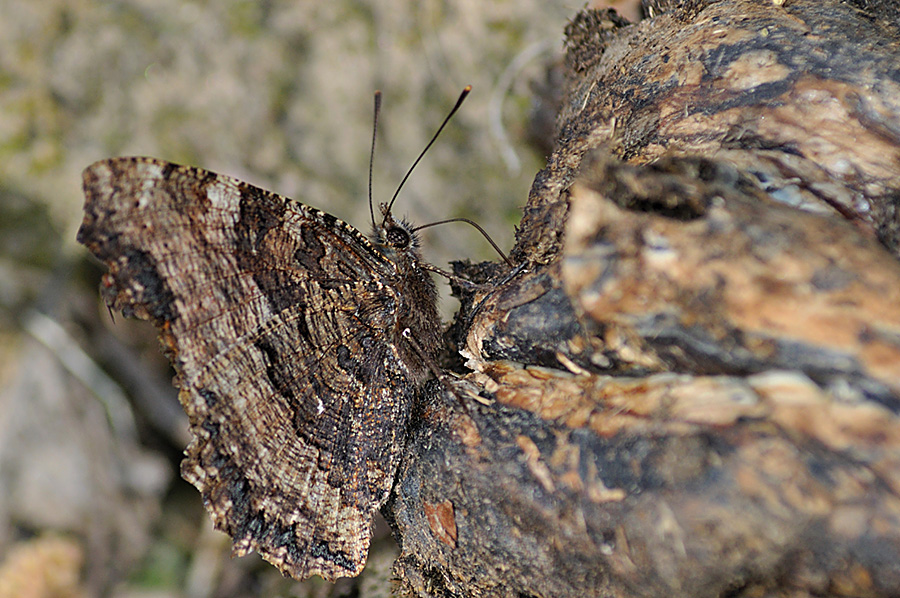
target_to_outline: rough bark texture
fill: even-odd
[[[395,569],[405,594],[425,596],[900,596],[900,71],[897,3],[802,1],[693,2],[648,2],[650,18],[632,26],[609,11],[584,11],[568,26],[566,74],[554,152],[532,187],[513,257],[522,265],[513,271],[460,264],[457,271],[489,284],[463,296],[463,309],[453,330],[474,374],[451,384],[454,393],[434,392],[418,414],[387,512],[403,549]]]

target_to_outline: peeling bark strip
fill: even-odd
[[[897,3],[801,1],[650,2],[654,17],[634,26],[602,10],[579,14],[568,28],[566,80],[554,154],[533,185],[513,254],[525,267],[464,299],[458,341],[476,374],[453,384],[456,395],[472,400],[436,396],[420,405],[387,510],[403,547],[395,569],[405,594],[420,596],[614,596],[619,597],[900,596],[900,263],[900,43]],[[438,505],[452,505],[454,542],[448,542]],[[482,275],[487,269],[458,265],[457,272]]]
[[[697,182],[697,173],[704,170],[712,177],[715,166],[704,161],[664,160],[649,167],[598,164],[588,170],[571,190],[567,239],[562,266],[564,288],[593,330],[603,331],[599,350],[614,350],[618,338],[637,339],[620,361],[640,359],[659,371],[743,375],[777,369],[797,369],[823,387],[879,402],[896,411],[900,404],[900,264],[875,241],[839,218],[808,213],[771,201],[758,192],[746,192],[729,185],[729,177]],[[618,205],[640,181],[640,188],[678,188],[680,204],[703,204],[702,212],[683,219],[667,215],[679,206],[657,208],[666,198],[642,198],[624,208]]]

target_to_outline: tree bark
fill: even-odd
[[[554,152],[535,180],[512,254],[519,268],[458,264],[457,271],[482,285],[460,290],[462,308],[453,329],[472,374],[432,386],[419,409],[387,513],[403,550],[395,568],[403,593],[421,596],[900,596],[900,155],[900,13],[895,2],[693,0],[646,3],[649,18],[633,26],[609,11],[582,11],[567,28],[567,55]]]

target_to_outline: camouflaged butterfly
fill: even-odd
[[[238,556],[255,550],[285,573],[300,580],[316,573],[329,580],[358,574],[365,565],[374,513],[387,501],[397,468],[411,407],[421,385],[432,376],[441,333],[434,283],[423,266],[414,229],[393,219],[387,206],[370,239],[332,215],[226,176],[149,158],[118,158],[95,163],[84,172],[85,214],[77,239],[109,267],[101,287],[107,304],[127,315],[153,321],[177,374],[175,379],[193,436],[182,465],[182,476],[199,489],[216,527],[231,535]]]

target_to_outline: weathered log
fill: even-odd
[[[458,265],[457,271],[488,283],[465,293],[454,331],[473,375],[432,387],[418,414],[386,514],[402,545],[396,569],[404,593],[425,596],[900,596],[900,264],[896,258],[900,226],[900,76],[897,31],[887,13],[866,13],[867,3],[745,1],[652,3],[652,18],[631,26],[608,11],[583,12],[568,27],[567,79],[554,154],[535,181],[515,247],[516,270]]]

